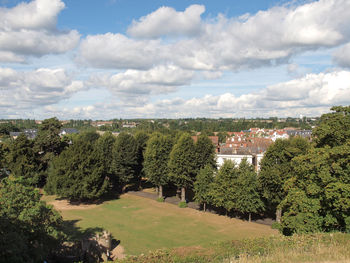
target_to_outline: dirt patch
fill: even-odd
[[[96,208],[99,205],[93,204],[73,204],[71,203],[67,200],[54,200],[47,203],[53,205],[56,210],[80,210]]]
[[[127,256],[124,253],[124,247],[120,245],[118,245],[118,246],[114,248],[111,252],[111,258],[114,260],[119,259],[123,259]]]
[[[187,247],[181,247],[175,248],[171,251],[175,254],[179,256],[185,256],[183,257],[190,255],[196,255],[207,256],[213,254],[213,250],[209,249],[206,249],[200,246],[191,246]]]

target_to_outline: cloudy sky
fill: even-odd
[[[201,117],[282,117],[317,116],[328,111],[332,105],[350,105],[350,0],[322,0],[318,1],[302,0],[287,1],[281,0],[247,0],[243,1],[221,0],[65,0],[0,0],[0,118],[31,118],[40,119],[56,116],[61,119],[164,118]]]

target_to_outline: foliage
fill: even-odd
[[[236,208],[235,198],[237,189],[236,182],[239,174],[238,169],[235,165],[235,163],[229,160],[225,160],[225,161],[219,170],[216,176],[215,176],[213,184],[211,185],[210,198],[212,204],[218,207],[223,207],[228,212]]]
[[[201,169],[205,167],[206,165],[210,165],[211,167],[216,168],[216,160],[215,149],[212,142],[208,137],[204,135],[200,135],[195,145],[194,151],[195,151],[194,155],[195,159],[197,173]]]
[[[350,137],[350,106],[343,107],[337,106],[330,109],[336,112],[326,114],[322,114],[319,125],[313,131],[314,142],[316,143],[316,147],[323,147],[328,146],[332,147],[341,145],[345,143]]]
[[[286,199],[282,202],[281,207],[285,211],[282,220],[283,227],[285,232],[306,232],[319,230],[326,231],[332,231],[336,230],[343,231],[350,231],[350,176],[350,140],[346,144],[331,148],[327,146],[323,148],[314,148],[309,151],[308,154],[297,157],[292,162],[293,166],[294,176],[286,183],[285,187],[288,192]],[[310,222],[315,227],[310,229],[305,229],[303,221],[299,218],[304,216],[303,212],[307,209],[312,213],[312,217],[317,217],[318,223]],[[292,215],[297,215],[294,221]],[[309,216],[308,212],[305,216]],[[304,222],[308,221],[304,218]]]
[[[210,194],[211,186],[214,180],[214,170],[210,165],[206,165],[205,167],[201,169],[199,173],[197,174],[195,183],[194,184],[194,189],[193,189],[195,194],[194,198],[197,203],[201,204],[205,204],[210,203]]]
[[[115,176],[112,180],[115,188],[119,183],[124,185],[131,182],[135,178],[137,166],[137,158],[138,146],[135,138],[131,135],[123,132],[119,134],[114,145],[113,152],[113,172]]]
[[[61,230],[62,222],[62,218],[57,212],[40,200],[40,196],[39,192],[30,186],[26,186],[21,183],[21,178],[16,179],[11,177],[2,180],[0,184],[0,262],[5,259],[9,262],[43,262],[53,250],[57,248],[64,235]]]
[[[38,172],[40,176],[40,180],[39,185],[42,186],[45,184],[47,175],[47,170],[50,162],[54,157],[59,155],[67,144],[62,141],[59,135],[62,126],[59,120],[55,118],[45,119],[39,127],[38,135],[35,139],[34,147],[34,151],[38,154],[38,159],[39,163]]]
[[[180,208],[184,208],[188,207],[187,202],[186,201],[182,201],[178,203],[178,205]]]
[[[246,159],[243,159],[239,166],[238,171],[238,177],[236,181],[236,187],[235,206],[236,210],[242,213],[249,213],[249,222],[250,220],[250,213],[257,213],[263,210],[264,206],[259,194],[258,189],[258,185],[256,172],[254,171],[254,167],[248,163]]]
[[[193,140],[189,134],[185,133],[180,136],[177,142],[172,149],[168,165],[169,169],[169,175],[170,181],[172,181],[177,187],[182,188],[181,197],[181,201],[185,201],[185,188],[191,186],[195,178],[196,172],[196,168],[194,160],[193,161],[194,145]]]
[[[23,177],[28,180],[29,180],[31,184],[35,185],[38,181],[38,173],[37,175],[38,165],[37,159],[33,147],[33,141],[27,139],[25,135],[21,134],[14,140],[10,143],[9,148],[9,152],[7,155],[7,166],[10,171],[14,176],[19,177]]]
[[[172,140],[167,136],[158,133],[154,133],[148,140],[146,149],[144,155],[144,168],[145,174],[148,180],[153,184],[157,186],[162,186],[168,184],[168,165],[169,157],[172,147]]]
[[[144,174],[143,170],[144,154],[144,153],[146,149],[146,145],[149,138],[149,136],[146,132],[142,131],[137,131],[135,134],[135,138],[137,145],[137,164],[135,172],[136,177],[136,181],[140,183],[141,179],[142,178]]]
[[[103,170],[105,174],[108,178],[113,178],[114,174],[113,167],[113,149],[116,139],[117,138],[110,133],[111,132],[107,132],[97,139],[95,147],[96,152],[98,156],[99,164],[100,167],[103,167]]]
[[[291,160],[295,157],[306,153],[310,147],[309,143],[304,139],[299,137],[295,137],[287,140],[278,139],[269,147],[261,161],[261,168],[258,179],[260,188],[262,195],[267,201],[267,205],[272,209],[276,209],[276,208],[284,198],[286,194],[283,188],[284,184],[292,175]]]
[[[49,172],[48,180],[45,189],[48,193],[54,193],[62,197],[80,201],[97,199],[107,192],[109,185],[109,181],[106,175],[108,174],[108,167],[102,166],[101,156],[95,148],[98,136],[93,133],[82,133],[73,143],[70,147],[65,150],[57,157],[53,160]]]
[[[5,122],[7,123],[0,123],[0,135],[9,135],[11,131],[12,132],[18,132],[19,130],[19,128],[15,126],[15,125],[10,122]]]

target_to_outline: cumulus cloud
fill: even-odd
[[[134,21],[128,31],[131,37],[118,34],[92,35],[83,40],[79,52],[80,61],[90,66],[104,68],[123,68],[144,69],[151,68],[155,65],[171,63],[186,69],[211,71],[236,70],[286,63],[292,56],[308,50],[315,50],[321,47],[335,47],[350,40],[350,1],[344,0],[321,0],[298,6],[278,6],[255,14],[237,18],[228,18],[220,13],[215,20],[207,21],[201,20],[200,16],[205,8],[201,6],[191,6],[183,12],[177,12],[171,8],[161,8],[136,22]],[[179,19],[187,25],[189,20],[194,20],[195,30],[188,27],[175,26]],[[183,35],[187,38],[180,38],[170,41],[164,35]],[[169,12],[173,13],[174,21],[164,15]],[[193,31],[197,34],[188,33]]]
[[[112,75],[93,75],[87,83],[87,85],[95,87],[107,87],[111,93],[120,99],[124,100],[128,100],[132,97],[132,105],[138,105],[141,99],[143,101],[147,101],[149,95],[166,94],[174,91],[179,87],[190,83],[194,75],[194,71],[187,71],[173,65],[160,65],[146,71],[134,70],[128,70],[124,72]]]
[[[150,14],[146,16],[140,18],[139,21],[133,21],[131,26],[128,29],[128,34],[134,37],[145,38],[155,38],[163,36],[191,36],[196,35],[200,32],[201,28],[201,14],[205,12],[205,7],[202,5],[191,5],[183,12],[178,12],[174,9],[169,7],[162,7]]]
[[[348,43],[339,49],[335,51],[334,55],[334,59],[337,64],[343,67],[350,67],[350,43]]]
[[[0,109],[2,112],[15,111],[24,111],[28,109],[32,109],[47,105],[51,105],[68,98],[73,94],[77,92],[85,89],[82,81],[73,80],[73,76],[69,75],[64,69],[47,69],[43,68],[33,71],[18,71],[8,68],[0,68]]]
[[[179,98],[165,99],[153,102],[147,101],[138,101],[138,104],[130,106],[126,101],[116,99],[109,103],[100,103],[90,106],[78,107],[74,109],[63,109],[65,116],[98,119],[109,119],[121,116],[125,118],[156,118],[209,117],[213,118],[226,117],[269,117],[273,116],[286,117],[297,117],[301,115],[316,116],[329,111],[330,107],[334,105],[346,105],[350,100],[350,71],[335,71],[329,73],[309,74],[301,78],[269,86],[258,92],[244,94],[237,96],[231,93],[227,93],[219,95],[207,95],[189,99]],[[57,112],[58,108],[50,112],[52,113]]]
[[[0,8],[0,62],[25,62],[25,55],[36,56],[40,56],[51,53],[55,54],[65,52],[72,49],[77,46],[80,38],[79,33],[74,30],[66,32],[60,31],[56,29],[56,23],[58,14],[65,6],[61,0],[34,0],[28,3],[21,3],[12,8]]]

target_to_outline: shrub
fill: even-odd
[[[185,208],[188,207],[187,203],[185,202],[179,202],[178,206],[181,208]]]

